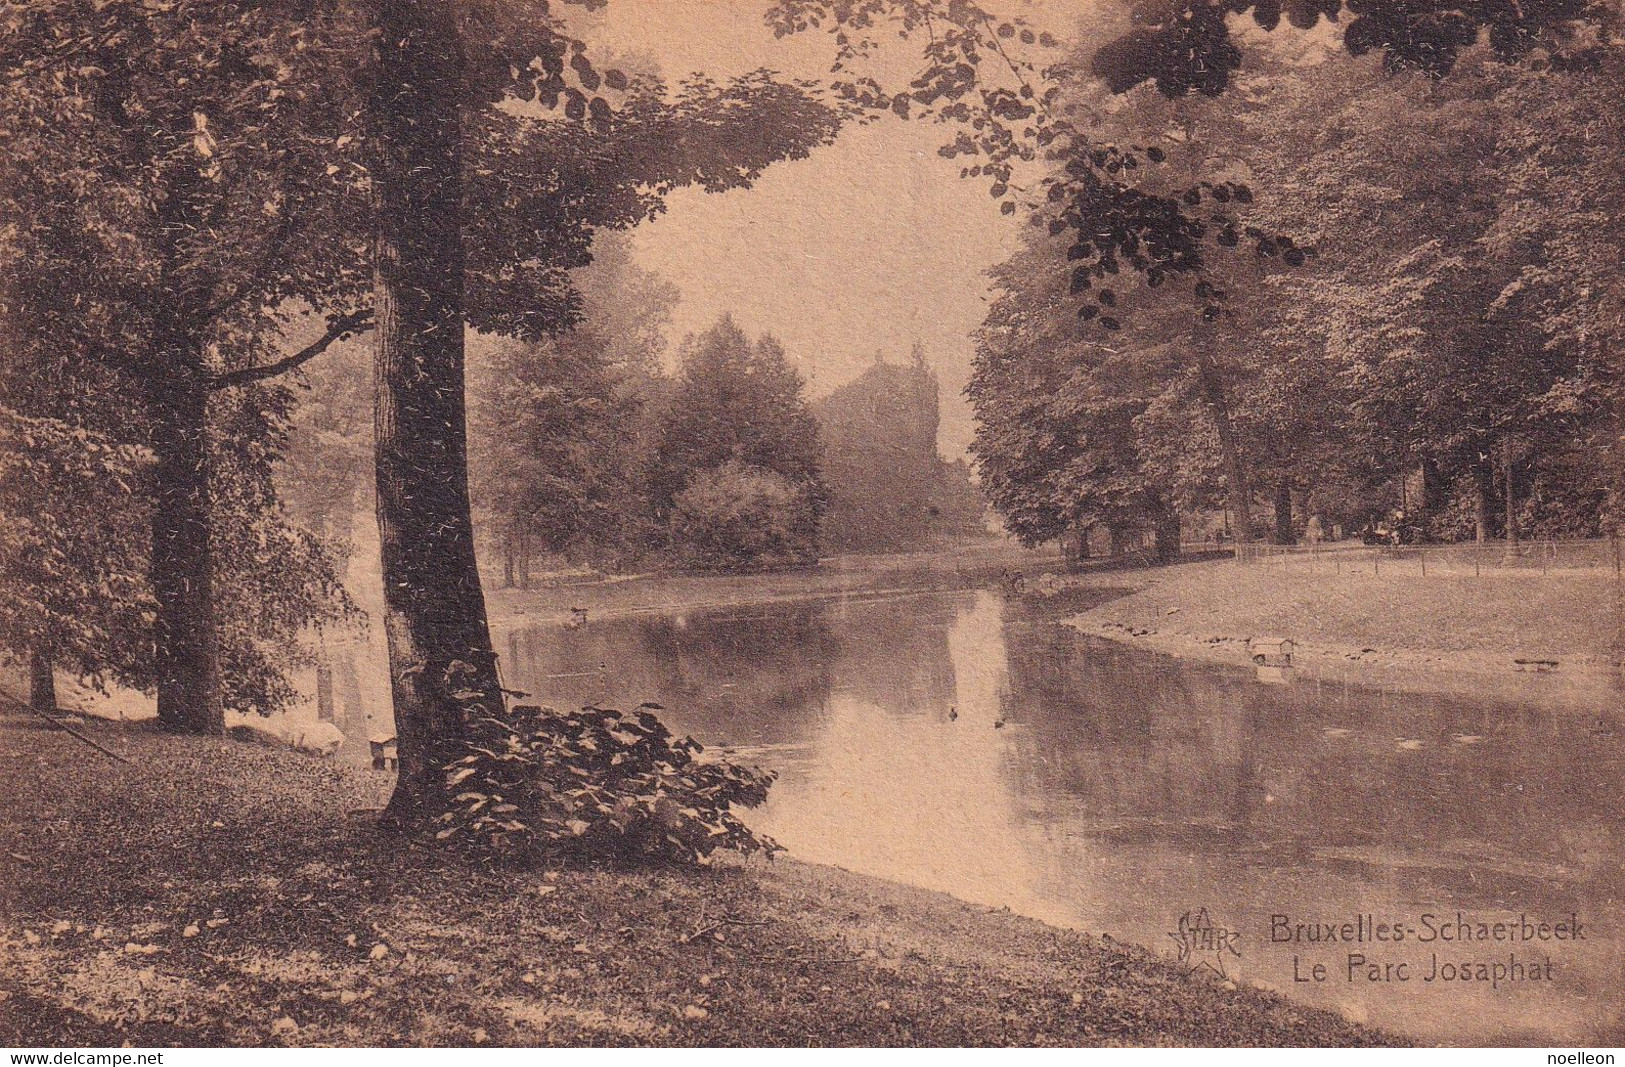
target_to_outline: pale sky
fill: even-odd
[[[940,377],[943,421],[938,445],[949,458],[961,455],[973,432],[969,408],[962,395],[973,353],[969,332],[983,320],[989,298],[985,269],[1012,253],[1024,214],[1002,217],[984,182],[958,178],[960,163],[935,155],[952,128],[889,116],[871,126],[852,126],[806,160],[776,164],[751,188],[714,195],[686,189],[670,197],[667,214],[633,232],[639,264],[663,274],[683,292],[672,331],[673,348],[686,332],[702,330],[728,310],[748,333],[773,332],[807,378],[811,395],[821,396],[871,366],[877,349],[893,362],[904,361],[917,340]],[[580,29],[591,45],[654,56],[669,83],[694,70],[726,77],[765,67],[796,77],[825,77],[833,44],[819,32],[776,41],[761,19],[768,0],[614,0]],[[1005,6],[1059,32],[1089,0],[1045,3],[1045,18],[1038,6],[1013,0]]]

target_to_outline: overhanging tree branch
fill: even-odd
[[[332,320],[322,336],[300,350],[283,359],[267,364],[249,367],[213,376],[208,381],[208,386],[212,391],[251,384],[278,376],[299,367],[325,352],[332,344],[371,328],[372,311],[362,310]]]

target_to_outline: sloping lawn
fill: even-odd
[[[0,821],[0,1043],[14,1046],[628,1044],[652,1045],[1345,1044],[1383,1042],[1383,1035],[1266,994],[1190,978],[1141,951],[888,883],[792,862],[700,870],[575,870],[511,872],[462,864],[374,829],[371,818],[389,791],[387,776],[238,741],[166,737],[149,729],[92,723],[82,728],[133,761],[121,766],[11,706],[0,708],[0,758],[10,770]]]
[[[1144,588],[1093,610],[1090,618],[1195,634],[1278,635],[1329,646],[1372,647],[1386,651],[1549,654],[1554,658],[1605,659],[1617,650],[1621,639],[1619,610],[1625,586],[1615,582],[1611,571],[1487,571],[1480,577],[1458,574],[1419,576],[1414,567],[1401,573],[1391,564],[1374,574],[1368,561],[1334,570],[1330,563],[1295,562],[1289,567],[1216,561],[1134,572]]]

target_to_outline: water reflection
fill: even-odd
[[[914,635],[908,647],[869,644],[891,685],[878,687],[864,669],[868,656],[837,661],[834,688],[807,743],[814,755],[803,770],[776,787],[760,826],[805,858],[930,887],[949,889],[966,900],[1030,910],[1037,903],[1025,844],[1024,815],[1006,774],[1018,740],[1001,723],[1009,681],[998,602],[981,593],[948,621],[927,618],[924,625],[910,627],[907,619],[890,619]],[[865,622],[891,613],[856,612]]]
[[[594,621],[587,629],[533,628],[500,637],[508,683],[551,703],[660,701],[673,725],[709,744],[729,745],[783,774],[767,808],[751,819],[798,855],[1167,949],[1181,913],[1201,906],[1244,935],[1233,973],[1421,1038],[1454,1042],[1614,1043],[1625,1036],[1625,948],[1615,919],[1622,893],[1622,741],[1590,734],[1583,721],[1512,705],[1387,694],[1299,680],[1260,686],[1250,671],[1194,667],[1088,640],[987,593],[947,593]],[[1559,945],[1488,945],[1456,950],[1454,956],[1552,958],[1554,981],[1488,988],[1422,982],[1434,944],[1351,948],[1411,964],[1412,980],[1402,985],[1347,981],[1345,945],[1271,945],[1271,916],[1337,923],[1363,914],[1415,924],[1426,912],[1453,917],[1457,909],[1482,917],[1581,915],[1588,939]],[[1328,982],[1294,982],[1293,956],[1327,965]]]

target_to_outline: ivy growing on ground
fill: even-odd
[[[771,855],[782,848],[766,836],[755,833],[733,813],[734,806],[755,807],[764,803],[775,774],[716,758],[701,758],[704,748],[690,737],[676,738],[654,713],[659,705],[646,704],[629,713],[590,705],[569,713],[531,705],[514,706],[504,719],[482,718],[468,752],[444,767],[451,804],[440,816],[436,839],[482,853],[500,855],[518,861],[559,858],[623,863],[645,861],[706,864],[718,850]]]

